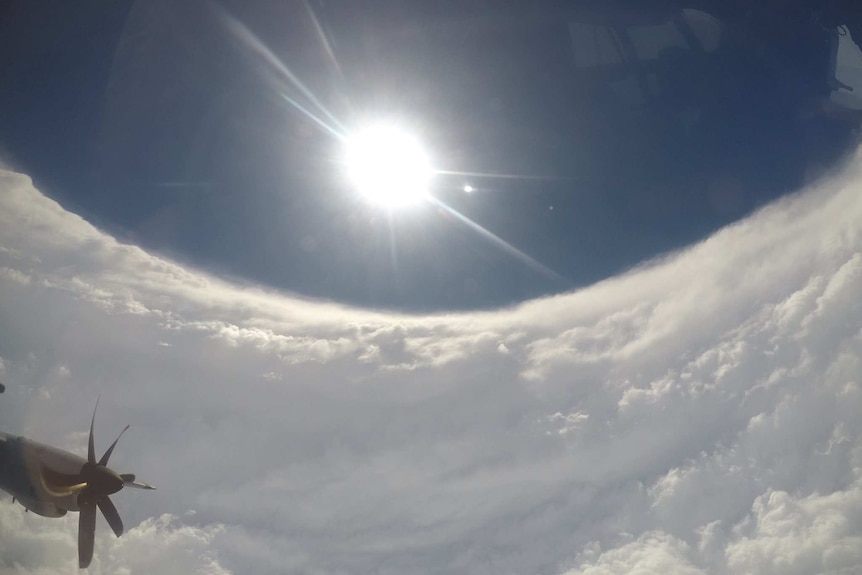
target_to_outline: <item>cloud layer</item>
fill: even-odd
[[[9,387],[0,404],[1,429],[82,452],[91,406],[102,395],[96,430],[97,448],[103,449],[125,422],[132,423],[111,464],[160,486],[157,492],[122,492],[114,498],[131,530],[117,541],[100,522],[93,573],[546,573],[550,574],[853,573],[862,568],[862,331],[862,162],[856,158],[842,173],[768,207],[691,248],[580,291],[490,312],[416,316],[350,308],[235,284],[120,243],[39,193],[25,176],[3,171],[0,180],[0,374]],[[55,521],[31,516],[15,505],[1,505],[0,573],[66,573],[74,568],[75,517]]]

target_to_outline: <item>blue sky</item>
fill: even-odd
[[[12,79],[0,93],[5,118],[2,142],[6,164],[31,175],[43,191],[114,234],[184,262],[253,283],[318,298],[405,311],[490,308],[588,285],[671,249],[683,247],[814,178],[850,149],[849,125],[816,111],[825,99],[825,71],[779,46],[758,59],[734,44],[738,30],[698,11],[684,13],[710,57],[690,68],[676,28],[640,27],[643,56],[661,90],[652,104],[642,104],[634,75],[610,84],[588,84],[591,57],[575,49],[594,33],[570,25],[577,19],[561,5],[509,2],[490,12],[474,2],[428,7],[380,3],[361,11],[348,2],[114,3],[110,9],[82,4],[49,14],[37,5],[9,9],[4,67]],[[364,202],[345,178],[343,140],[365,122],[399,122],[423,143],[437,173],[429,190],[435,200],[411,210],[388,212]],[[661,53],[676,50],[680,65],[663,73]],[[604,52],[596,62],[613,62],[618,57]]]
[[[0,87],[0,138],[0,382],[0,429],[84,454],[93,402],[100,397],[95,434],[100,453],[126,424],[131,425],[111,459],[112,467],[158,486],[157,492],[125,490],[113,498],[128,528],[117,540],[100,518],[91,573],[422,574],[436,573],[577,575],[762,573],[847,575],[862,567],[862,255],[862,160],[837,111],[816,99],[827,120],[757,75],[748,79],[764,92],[741,92],[739,77],[717,83],[726,114],[703,120],[714,136],[681,141],[638,129],[600,106],[592,125],[566,107],[565,52],[541,8],[502,10],[493,18],[472,7],[357,11],[346,3],[205,4],[112,2],[110,12],[69,6],[51,18],[24,4],[2,13],[0,43],[26,59],[0,49],[2,69],[20,81]],[[434,180],[433,201],[389,214],[363,200],[342,176],[338,140],[320,125],[325,110],[345,126],[385,110],[421,138],[440,171],[497,173],[487,178],[441,175]],[[0,499],[0,575],[68,573],[75,570],[77,515],[55,520],[36,516]],[[862,69],[856,51],[841,63],[848,79]],[[687,108],[669,115],[686,126]],[[709,17],[688,15],[707,30]]]

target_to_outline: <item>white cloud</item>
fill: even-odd
[[[824,495],[814,494],[804,497],[794,497],[786,492],[769,490],[755,500],[751,516],[733,530],[736,536],[727,547],[726,554],[731,572],[789,575],[815,573],[827,574],[858,573],[862,562],[862,489],[858,481],[852,489]]]
[[[93,575],[126,575],[150,573],[186,575],[190,573],[205,575],[226,575],[230,573],[212,556],[212,545],[223,532],[221,525],[198,528],[182,525],[179,519],[166,514],[159,517],[145,520],[118,539],[108,530],[97,531],[97,553],[87,572]],[[30,514],[10,505],[2,505],[0,512],[0,575],[15,574],[42,575],[78,573],[76,540],[77,514],[52,521]]]
[[[581,564],[578,568],[567,572],[567,575],[705,575],[707,572],[692,564],[690,558],[694,553],[684,542],[659,532],[649,532],[635,541],[604,553],[598,544],[590,545],[578,558]]]
[[[103,394],[96,424],[97,448],[104,449],[126,422],[133,424],[112,458],[113,467],[159,485],[159,492],[121,492],[114,499],[131,531],[116,542],[101,523],[94,566],[107,572],[161,572],[160,552],[187,572],[313,573],[628,573],[851,572],[859,570],[862,382],[862,163],[857,159],[845,172],[724,229],[702,243],[586,289],[491,312],[418,315],[363,310],[232,284],[119,243],[35,191],[26,176],[0,174],[0,346],[8,389],[0,403],[2,430],[81,450],[96,394]],[[0,534],[0,559],[7,573],[54,573],[74,564],[74,521],[36,518],[5,504],[0,507]]]

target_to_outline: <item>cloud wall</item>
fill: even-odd
[[[121,492],[114,499],[130,530],[117,540],[100,521],[92,573],[545,573],[549,574],[856,573],[862,568],[862,192],[862,161],[855,157],[843,171],[686,249],[585,289],[500,310],[453,314],[415,315],[352,308],[233,283],[121,243],[44,196],[24,176],[4,171],[0,177],[0,376],[9,387],[0,402],[0,428],[82,453],[92,404],[102,394],[96,429],[97,450],[104,449],[126,422],[133,424],[111,460],[114,468],[158,485],[158,492]],[[74,572],[76,517],[53,520],[33,517],[7,502],[0,506],[0,574]]]

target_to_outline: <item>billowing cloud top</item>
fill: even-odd
[[[862,162],[857,159],[839,175],[769,207],[684,251],[586,289],[497,311],[419,316],[355,309],[233,284],[118,242],[36,191],[27,177],[3,171],[0,182],[0,377],[9,386],[0,403],[2,429],[81,452],[90,411],[98,393],[103,397],[95,435],[102,450],[126,421],[134,426],[112,458],[113,467],[159,485],[157,492],[123,492],[114,499],[132,529],[118,541],[100,524],[92,573],[546,573],[550,574],[857,573],[862,569],[862,191]],[[0,573],[68,573],[75,565],[75,518],[34,518],[15,505],[0,507]]]

